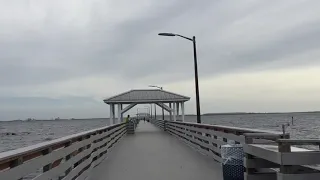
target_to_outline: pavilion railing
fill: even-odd
[[[0,153],[0,180],[6,180],[29,179],[38,180],[57,179],[62,180],[77,179],[81,180],[88,177],[91,169],[99,164],[126,133],[127,129],[126,123],[113,125],[91,130],[84,132],[41,143],[23,148],[18,149],[6,152]]]

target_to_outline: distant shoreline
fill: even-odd
[[[206,116],[219,115],[243,115],[258,114],[301,114],[316,113],[320,113],[320,111],[308,111],[306,112],[268,112],[264,113],[250,112],[238,112],[222,113],[208,113],[202,114],[202,116]]]
[[[320,113],[320,111],[307,111],[305,112],[268,112],[264,113],[256,112],[238,112],[220,113],[205,113],[200,116],[207,116],[224,115],[246,115],[263,114],[301,114],[316,113]],[[73,118],[67,119],[69,118],[53,119],[34,119],[29,121],[25,120],[8,120],[0,121],[1,122],[19,121],[27,122],[40,121],[55,121],[68,120],[72,121],[77,120],[90,120],[107,119],[110,117],[106,117],[104,118]],[[196,114],[187,114],[184,116],[196,116]],[[158,115],[156,116],[160,116],[162,115]],[[164,115],[167,116],[169,115]]]

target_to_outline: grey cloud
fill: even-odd
[[[32,108],[37,107],[35,108],[39,108],[44,107],[44,108],[61,107],[70,105],[77,106],[83,106],[81,105],[90,103],[94,104],[99,103],[91,97],[81,97],[71,96],[67,96],[65,97],[59,97],[55,98],[47,97],[1,97],[0,100],[0,107],[5,108],[3,109],[10,107],[23,108],[27,109],[31,107]]]
[[[289,60],[291,56],[304,54],[310,51],[319,49],[320,19],[317,14],[313,15],[307,12],[316,11],[320,1],[240,1],[231,1],[207,0],[199,2],[190,0],[186,1],[178,0],[161,2],[163,1],[148,1],[148,6],[144,6],[134,5],[138,10],[130,14],[120,9],[126,5],[121,3],[116,6],[124,15],[120,17],[109,17],[105,11],[108,11],[109,1],[100,1],[99,8],[90,2],[86,2],[86,6],[82,6],[84,13],[67,15],[60,12],[65,1],[44,1],[36,5],[53,7],[38,14],[45,17],[40,22],[36,21],[38,17],[30,16],[38,13],[26,13],[32,10],[28,4],[17,4],[17,14],[9,14],[10,11],[4,11],[0,16],[12,15],[12,18],[0,17],[0,23],[4,28],[0,29],[0,87],[9,92],[11,88],[21,90],[21,96],[28,96],[23,92],[25,87],[36,86],[99,75],[107,76],[127,85],[148,83],[151,78],[153,83],[160,84],[193,78],[193,64],[192,43],[183,39],[156,36],[158,32],[174,32],[189,36],[195,35],[197,39],[199,74],[201,78],[214,75],[221,75],[238,71],[248,71],[260,66],[268,68],[290,67],[300,65],[320,63],[317,58]],[[39,104],[56,104],[54,99],[39,102]],[[300,22],[300,17],[312,17],[310,21]],[[0,99],[0,101],[7,102],[15,99]],[[74,100],[65,98],[74,104],[78,104]],[[3,7],[4,2],[0,2],[0,12]],[[79,21],[79,25],[71,19],[75,16],[75,21]],[[38,101],[37,99],[31,99],[27,101]],[[276,27],[284,27],[281,31]],[[64,21],[67,17],[71,22]],[[247,21],[247,26],[242,24]],[[270,32],[265,34],[260,31]],[[45,5],[50,2],[54,4]]]
[[[145,16],[138,19],[133,19],[129,21],[121,22],[115,27],[111,27],[106,23],[99,24],[102,31],[98,29],[85,33],[62,31],[58,29],[56,33],[45,33],[35,34],[38,32],[27,32],[17,40],[12,41],[8,40],[0,44],[1,54],[0,60],[4,62],[1,69],[3,75],[0,79],[1,84],[5,85],[24,84],[38,84],[61,80],[75,77],[84,76],[94,73],[98,73],[105,72],[110,74],[118,72],[124,67],[123,65],[137,60],[126,56],[139,43],[141,43],[145,35],[164,25],[168,19],[188,10],[189,3],[185,3],[179,2],[172,5],[165,10],[159,10],[155,7],[149,10]],[[16,65],[6,64],[6,61],[10,61]],[[52,67],[44,67],[48,64],[52,63]],[[40,64],[33,67],[33,63]],[[93,24],[99,25],[97,21]]]

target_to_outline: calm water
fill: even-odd
[[[21,121],[3,122],[0,121],[0,152],[2,152],[30,145],[46,141],[87,130],[104,126],[109,124],[109,119],[91,119],[89,120],[69,120],[47,121],[35,121],[25,122]],[[233,126],[282,131],[281,130],[281,124],[291,122],[292,115],[295,118],[294,125],[287,128],[287,131],[291,133],[291,137],[298,138],[320,138],[320,113],[295,113],[293,114],[259,114],[237,115],[221,115],[203,116],[202,119],[203,123],[210,124],[215,124]],[[186,116],[186,122],[195,122],[196,118],[195,116]]]

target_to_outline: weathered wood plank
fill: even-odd
[[[247,180],[277,180],[277,174],[275,173],[262,173],[252,174],[244,173],[244,179]]]
[[[60,150],[54,151],[46,155],[28,161],[16,167],[0,173],[0,176],[4,178],[4,179],[13,180],[18,179],[30,173],[34,172],[38,169],[58,159],[62,158],[68,154],[72,153],[75,149],[78,149],[87,145],[90,144],[92,139],[91,138],[75,143],[70,146]]]
[[[278,173],[277,176],[277,180],[319,180],[320,178],[320,174],[319,172],[317,173],[310,173],[304,174],[306,173],[296,174],[286,174]]]
[[[118,124],[111,126],[96,129],[61,138],[51,141],[3,153],[0,153],[0,160],[1,158],[0,166],[4,171],[0,172],[0,177],[7,180],[14,180],[19,179],[26,175],[36,172],[40,167],[45,167],[44,172],[35,178],[37,180],[42,180],[52,178],[60,178],[68,169],[70,173],[63,179],[73,178],[73,174],[86,172],[84,168],[88,168],[87,165],[90,165],[93,159],[91,155],[97,153],[102,153],[108,150],[108,143],[112,144],[111,146],[126,134],[126,128],[125,124]],[[17,158],[20,158],[21,163],[16,165],[15,167],[11,166],[11,161]],[[92,153],[94,149],[99,149],[93,153]],[[72,168],[75,163],[76,167],[72,169]],[[21,158],[25,156],[25,159]],[[5,169],[11,167],[11,169]]]
[[[40,151],[49,147],[56,146],[60,144],[63,144],[73,139],[79,138],[80,137],[89,135],[95,133],[95,132],[118,127],[126,123],[121,123],[123,124],[118,124],[110,126],[106,126],[104,127],[91,130],[75,134],[56,139],[54,140],[41,143],[25,147],[10,151],[0,153],[0,164],[2,164],[4,163],[12,160],[18,156],[25,156],[31,153],[36,153],[34,152]]]

